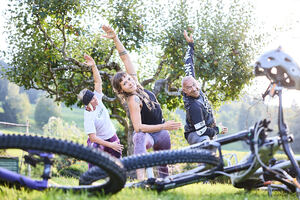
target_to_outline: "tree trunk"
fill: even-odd
[[[127,156],[133,155],[134,151],[133,138],[133,133],[134,129],[132,124],[130,119],[129,124],[129,126],[127,134],[127,143],[128,147],[127,152]]]

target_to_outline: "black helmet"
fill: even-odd
[[[262,55],[256,63],[255,66],[255,76],[260,76],[264,75],[268,77],[268,79],[272,80],[277,83],[280,82],[282,86],[288,88],[293,89],[300,90],[300,69],[298,65],[296,63],[290,56],[285,53],[281,51],[281,47],[276,50],[270,51]]]

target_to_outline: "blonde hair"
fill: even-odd
[[[83,100],[83,96],[84,96],[88,89],[86,88],[85,88],[81,90],[77,96],[78,100]]]

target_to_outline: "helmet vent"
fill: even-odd
[[[286,56],[284,60],[287,62],[293,62],[288,58]]]

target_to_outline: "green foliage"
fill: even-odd
[[[272,136],[278,135],[278,105],[267,105],[260,100],[254,99],[248,96],[244,96],[240,102],[234,102],[228,103],[222,106],[221,107],[217,114],[217,123],[221,123],[228,128],[228,134],[236,133],[240,131],[250,129],[248,128],[253,127],[256,122],[263,119],[267,119],[271,121],[270,128],[274,130],[268,134]],[[300,139],[299,128],[299,115],[300,109],[296,104],[291,107],[283,107],[284,115],[284,120],[288,127],[288,133],[293,134],[294,136],[294,142],[292,143],[292,147],[295,152],[299,153],[300,151],[299,147],[297,145]],[[244,142],[242,149],[237,149],[238,146],[225,145],[225,147],[230,146],[226,149],[246,150]]]
[[[51,97],[55,96],[57,101],[65,102],[66,106],[75,104],[77,100],[76,96],[82,88],[92,86],[90,81],[91,75],[90,69],[78,65],[79,61],[83,61],[83,52],[92,55],[98,65],[104,64],[107,70],[114,70],[114,67],[110,66],[108,62],[111,55],[110,42],[99,40],[99,32],[94,25],[94,20],[98,19],[102,22],[105,17],[114,25],[118,24],[118,27],[124,38],[123,42],[131,49],[143,41],[143,31],[142,26],[139,26],[141,19],[140,15],[132,12],[138,12],[138,1],[121,1],[111,2],[90,0],[60,1],[53,0],[49,1],[28,1],[22,2],[11,0],[10,7],[7,11],[11,23],[7,23],[6,32],[14,33],[8,38],[10,46],[8,51],[13,57],[11,63],[12,67],[7,74],[9,78],[14,82],[25,87],[25,89],[34,88],[45,90]],[[109,77],[104,77],[105,82],[109,82]],[[128,20],[120,24],[124,17]],[[115,18],[117,13],[120,18]],[[109,15],[115,13],[114,17]],[[130,41],[133,37],[135,41]]]
[[[188,146],[188,144],[185,138],[184,137],[184,132],[183,125],[179,130],[171,131],[169,131],[171,140],[171,149],[178,149],[182,148],[186,146]],[[179,115],[172,111],[170,111],[166,108],[164,106],[163,110],[163,114],[164,118],[167,122],[169,120],[173,120],[179,122],[181,121],[181,120]],[[185,123],[186,122],[181,123],[184,125]]]
[[[60,176],[71,177],[79,179],[80,175],[86,171],[88,170],[88,165],[85,163],[80,162],[82,163],[80,163],[76,162],[76,163],[69,166],[61,169],[58,173]]]
[[[164,73],[160,73],[160,77],[169,77],[169,88],[180,88],[180,76],[184,76],[183,58],[187,48],[187,45],[183,36],[183,29],[193,34],[195,46],[195,65],[196,75],[202,84],[202,90],[205,91],[209,99],[215,108],[220,106],[220,102],[237,99],[245,86],[250,84],[250,80],[253,78],[252,69],[249,65],[251,61],[258,52],[259,49],[265,45],[265,41],[263,41],[264,35],[257,34],[253,33],[251,27],[256,26],[251,5],[243,3],[239,1],[224,1],[222,0],[214,1],[209,0],[196,2],[193,6],[190,1],[182,0],[177,4],[169,4],[168,7],[170,11],[169,18],[161,19],[166,30],[163,31],[160,36],[160,44],[164,50],[162,58],[166,60],[164,68]]]
[[[222,101],[236,99],[243,88],[248,83],[252,76],[250,72],[249,63],[260,47],[264,44],[261,39],[263,35],[256,35],[249,32],[254,25],[251,6],[235,1],[230,1],[228,9],[222,0],[214,1],[209,0],[198,2],[194,6],[191,1],[184,0],[173,2],[159,2],[153,1],[145,3],[136,0],[116,1],[111,0],[106,4],[102,1],[85,0],[67,1],[28,1],[22,2],[11,0],[10,7],[7,11],[8,22],[6,30],[10,35],[8,39],[10,47],[7,53],[13,57],[10,63],[13,67],[7,70],[7,74],[11,80],[19,85],[23,85],[25,89],[34,88],[45,90],[51,96],[55,96],[56,100],[64,102],[67,106],[76,103],[76,95],[83,87],[92,87],[92,83],[86,79],[91,79],[91,71],[80,65],[83,53],[89,53],[94,57],[98,65],[103,65],[102,69],[112,74],[120,68],[111,63],[113,49],[111,41],[98,39],[99,31],[95,28],[93,19],[106,20],[116,29],[128,50],[138,50],[145,45],[154,45],[159,47],[164,51],[157,55],[160,61],[164,61],[163,70],[156,79],[168,77],[169,90],[180,88],[180,82],[177,78],[184,74],[183,67],[183,57],[187,46],[182,34],[184,29],[189,29],[194,35],[196,54],[196,69],[197,75],[203,83],[203,88],[212,102],[216,107]],[[159,97],[160,101],[168,104],[168,108],[174,108],[180,105],[181,99],[164,94]],[[108,89],[109,77],[104,76],[105,90],[109,96],[113,95],[112,90]],[[116,104],[117,109],[121,104]],[[109,107],[116,110],[114,106]]]
[[[4,79],[0,79],[0,95],[1,93],[0,97],[0,101],[5,101],[5,97],[7,96],[8,82],[9,84],[8,80]]]
[[[36,104],[38,99],[42,94],[43,92],[39,90],[33,89],[25,90],[22,88],[20,88],[20,93],[25,93],[29,96],[28,97],[31,104]]]
[[[289,111],[288,113],[290,114],[284,116],[286,117],[285,119],[288,123],[290,133],[294,135],[294,141],[292,145],[294,152],[295,150],[298,154],[300,152],[300,148],[298,144],[300,140],[300,120],[300,114],[299,116],[300,111],[300,107],[297,105],[293,105]]]
[[[54,117],[50,117],[48,121],[48,123],[43,126],[43,135],[51,137],[55,137],[63,139],[69,140],[82,144],[86,144],[87,135],[79,129],[77,128],[76,124],[72,123],[70,124],[65,122],[60,118]]]
[[[203,89],[215,108],[223,101],[236,99],[252,77],[250,63],[253,57],[264,44],[263,35],[256,34],[250,31],[256,25],[252,13],[252,7],[239,1],[233,0],[228,3],[223,0],[209,0],[193,2],[186,0],[173,1],[103,0],[67,0],[63,1],[53,0],[28,0],[24,1],[10,0],[10,5],[6,13],[6,32],[8,36],[9,49],[5,52],[9,60],[10,68],[6,69],[6,74],[10,81],[23,86],[26,90],[32,88],[46,91],[47,95],[68,106],[76,104],[79,91],[84,88],[93,88],[92,74],[90,69],[83,64],[83,53],[89,54],[95,59],[103,81],[103,92],[109,97],[115,96],[111,86],[110,79],[114,73],[122,68],[117,62],[118,55],[111,40],[101,39],[99,27],[102,23],[109,23],[117,32],[128,51],[139,57],[144,57],[148,60],[156,60],[155,66],[146,63],[147,68],[143,71],[162,69],[145,88],[149,89],[155,85],[155,80],[166,79],[166,88],[170,91],[177,91],[181,86],[180,77],[184,75],[183,60],[187,45],[182,34],[185,29],[193,33],[195,44],[195,62],[196,74],[201,80]],[[157,97],[160,103],[171,110],[183,105],[181,97],[169,95],[166,91],[161,91]],[[126,112],[118,99],[113,102],[104,102],[110,113],[125,118]],[[154,47],[155,51],[150,48],[145,56],[143,51],[148,47]],[[138,76],[148,79],[153,78],[142,74]],[[79,101],[78,106],[82,106]]]
[[[69,124],[73,124],[81,130],[84,130],[84,125],[83,121],[84,117],[84,108],[79,108],[75,106],[71,108],[63,105],[61,107],[61,117],[63,120],[65,122]]]
[[[108,20],[110,24],[112,24],[114,29],[118,30],[120,40],[124,42],[125,47],[130,50],[139,49],[142,47],[144,38],[146,33],[145,31],[147,24],[144,23],[146,15],[145,13],[146,9],[143,2],[144,1],[134,0],[119,1],[109,0],[109,6],[110,12],[108,12]]]
[[[60,115],[60,108],[52,99],[44,97],[40,97],[38,101],[35,109],[35,113],[34,115],[35,121],[38,126],[42,128],[48,121],[50,117],[54,116],[55,117],[59,117]]]
[[[5,101],[3,101],[2,106],[4,113],[0,115],[1,120],[9,122],[20,123],[25,123],[28,118],[28,117],[30,110],[30,105],[27,94],[20,94],[19,91],[19,87],[16,85],[12,83],[8,83],[7,92],[7,96],[5,97]]]

